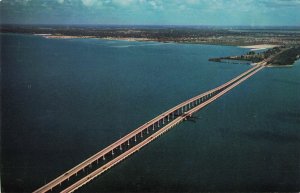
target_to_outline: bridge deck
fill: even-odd
[[[266,63],[262,62],[255,66],[240,75],[220,86],[190,99],[172,108],[156,117],[123,137],[105,148],[84,161],[63,174],[37,190],[34,192],[47,192],[60,185],[77,175],[81,171],[95,163],[106,158],[111,158],[87,175],[78,180],[61,192],[70,192],[74,191],[109,169],[115,165],[140,149],[173,127],[192,115],[194,113],[223,95],[227,92],[247,79],[263,68]]]

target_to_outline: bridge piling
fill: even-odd
[[[85,176],[75,183],[61,192],[67,193],[72,192],[101,174],[143,147],[173,127],[192,116],[192,114],[198,111],[244,81],[263,68],[265,66],[257,66],[250,69],[237,77],[218,87],[212,90],[199,95],[180,104],[155,118],[114,143],[78,165],[34,192],[35,193],[46,192],[60,185],[66,186],[65,182],[71,178],[79,172],[83,171]],[[108,155],[108,160],[96,170],[91,172],[88,166],[92,166],[99,159],[105,160],[105,155]],[[150,132],[151,135],[142,139],[139,138],[139,133],[143,138],[143,133],[146,129],[148,134],[150,125],[154,131],[155,129],[156,123],[158,128],[156,132]],[[139,139],[139,142],[131,146],[133,147],[128,147],[128,151],[127,152],[126,141],[128,146],[130,145],[130,140],[133,140],[133,136],[135,143]],[[118,151],[118,146],[122,150],[124,144],[126,151],[121,152]],[[119,156],[112,156],[116,153]],[[173,119],[169,120],[171,115]],[[160,125],[160,121],[162,121],[162,125]],[[85,172],[85,167],[88,170]],[[176,117],[174,116],[177,111]],[[114,152],[115,149],[118,152]]]

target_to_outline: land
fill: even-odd
[[[300,59],[300,46],[295,46],[293,47],[292,47],[283,51],[279,54],[273,57],[268,63],[269,64],[273,66],[279,66],[292,65],[296,60]]]
[[[287,66],[291,65],[297,60],[300,58],[300,46],[277,46],[267,50],[265,51],[256,53],[254,50],[256,50],[256,48],[245,54],[238,56],[230,56],[215,58],[210,58],[209,61],[217,62],[236,63],[240,63],[236,61],[248,61],[252,63],[257,63],[263,61],[267,61],[267,65],[272,66]]]
[[[96,38],[114,40],[139,41],[148,41],[169,42],[199,44],[225,45],[234,46],[240,46],[244,48],[249,48],[252,50],[248,53],[240,56],[232,56],[216,58],[211,58],[210,61],[221,62],[225,60],[246,61],[253,62],[253,63],[262,61],[272,56],[277,55],[269,62],[271,62],[277,65],[289,65],[299,58],[300,34],[300,27],[258,27],[254,28],[250,27],[232,27],[194,26],[83,26],[37,25],[1,25],[1,33],[18,33],[40,35],[46,38],[60,39],[81,38]],[[262,49],[266,49],[268,50],[260,53],[254,52]]]
[[[233,27],[193,26],[81,26],[39,25],[1,25],[1,32],[16,33],[45,34],[45,37],[50,38],[92,38],[115,39],[138,41],[147,41],[170,42],[186,43],[209,44],[225,45],[246,46],[266,44],[270,45],[300,45],[300,27],[269,28]]]

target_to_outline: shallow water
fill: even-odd
[[[208,58],[242,54],[250,50],[236,47],[176,44],[167,44],[152,42],[134,42],[91,39],[78,39],[58,40],[26,35],[2,34],[2,141],[2,185],[4,191],[29,192],[34,190],[88,157],[159,114],[185,100],[219,85],[251,67],[247,65],[208,62]],[[300,61],[293,68],[267,68],[261,71],[204,109],[196,114],[199,118],[196,123],[186,122],[176,127],[131,157],[79,190],[79,192],[126,192],[211,191],[296,191],[300,189],[300,156],[299,151],[300,127]]]

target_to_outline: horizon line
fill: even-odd
[[[0,23],[0,26],[10,25],[29,26],[39,26],[37,25],[46,26],[163,26],[161,27],[166,26],[172,27],[174,26],[181,27],[293,27],[300,28],[300,25],[223,25],[203,24],[82,24],[84,23],[73,24],[75,23],[71,24],[47,23]]]

